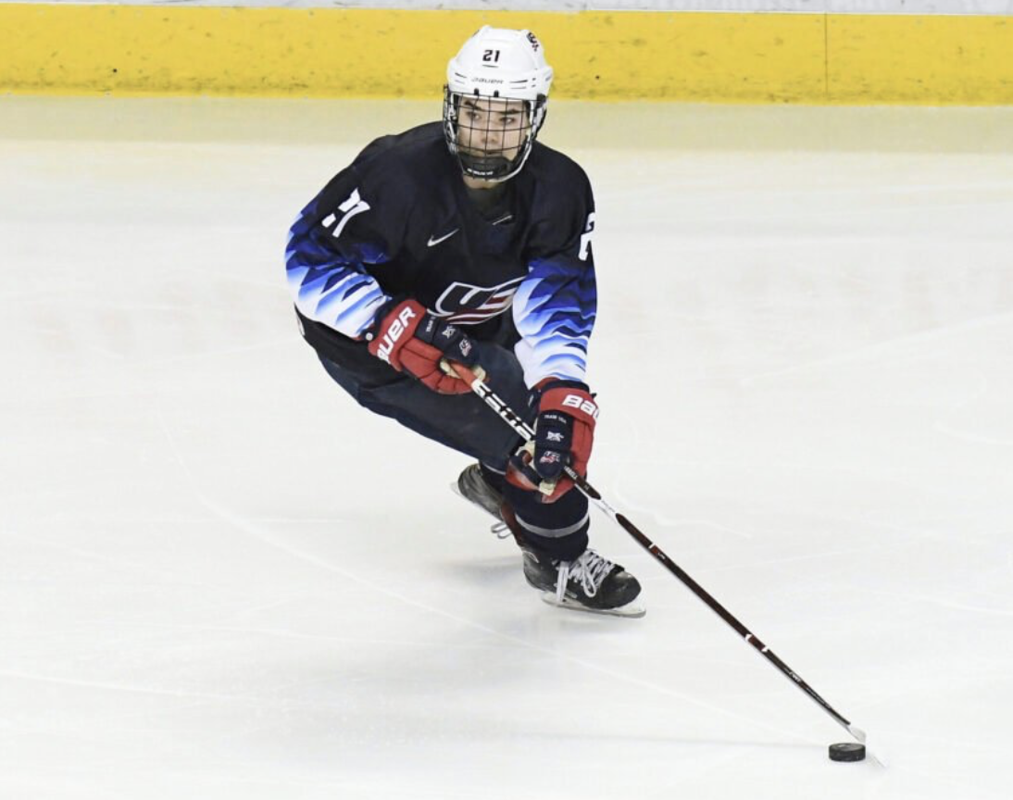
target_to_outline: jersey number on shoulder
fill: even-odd
[[[591,212],[588,216],[587,222],[583,233],[580,238],[579,260],[586,261],[588,256],[591,243],[591,238],[594,231],[595,223],[595,213]]]
[[[338,210],[343,215],[332,233],[333,238],[338,238],[345,227],[351,218],[370,209],[369,204],[362,200],[356,187],[346,200],[338,206]],[[326,227],[332,225],[337,219],[336,214],[331,214],[321,222]]]

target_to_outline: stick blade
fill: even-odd
[[[852,736],[860,743],[865,744],[867,737],[866,733],[861,729],[854,725],[848,725],[847,729]]]

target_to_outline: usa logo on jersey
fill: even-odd
[[[506,311],[511,307],[514,295],[524,278],[520,277],[493,287],[480,287],[456,281],[445,290],[436,302],[432,313],[451,322],[464,325],[481,323]]]

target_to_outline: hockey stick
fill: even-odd
[[[832,707],[796,673],[690,576],[676,564],[626,517],[616,511],[602,497],[598,491],[570,467],[565,466],[565,473],[591,501],[629,534],[712,610],[810,698],[859,742],[864,744],[866,740],[865,732],[850,722]],[[478,377],[464,366],[455,363],[445,368],[448,373],[454,373],[469,384],[473,392],[483,399],[488,406],[526,442],[534,438],[534,430],[520,417]]]

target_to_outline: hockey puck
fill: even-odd
[[[866,749],[864,745],[856,742],[831,744],[829,747],[829,758],[834,761],[843,762],[855,762],[864,760],[866,755]]]

